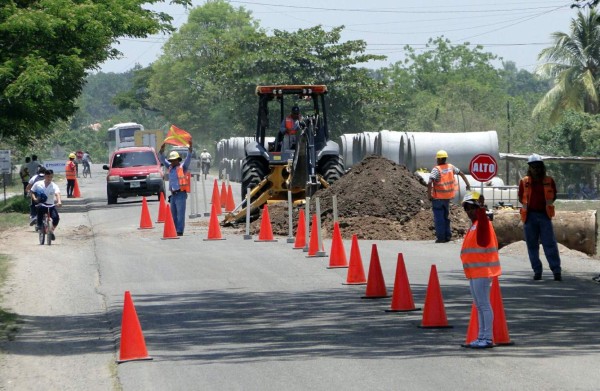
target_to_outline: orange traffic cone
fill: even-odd
[[[147,202],[146,198],[144,195],[142,202],[142,208],[140,220],[140,224],[139,229],[151,229],[155,228],[153,227]]]
[[[453,327],[448,324],[441,290],[437,273],[437,269],[435,265],[432,265],[426,294],[422,321],[419,327],[424,328],[449,328]]]
[[[306,231],[305,217],[304,210],[300,208],[299,213],[298,222],[296,232],[296,236],[294,245],[293,249],[303,249],[306,245],[306,234],[305,229]]]
[[[139,320],[129,291],[125,291],[125,295],[124,304],[121,327],[120,355],[117,363],[121,363],[129,361],[140,360],[153,360],[148,354],[144,338]]]
[[[221,185],[220,198],[220,203],[222,207],[225,207],[227,202],[227,190],[225,182],[223,181]]]
[[[473,301],[471,309],[470,319],[465,340],[465,345],[464,343],[463,347],[478,339],[479,335],[478,313],[475,305]]]
[[[179,236],[177,234],[169,203],[166,206],[165,216],[166,215],[164,227],[163,231],[163,235],[162,239],[179,239]]]
[[[270,242],[277,241],[273,236],[271,223],[267,204],[264,204],[261,219],[261,226],[258,238],[255,242],[263,242],[268,241]]]
[[[385,312],[404,312],[420,310],[420,308],[416,308],[414,304],[412,293],[409,282],[402,253],[399,253],[398,256],[395,281],[392,295],[391,308]]]
[[[75,183],[73,193],[73,198],[81,198],[81,194],[77,179],[75,179]]]
[[[347,268],[348,264],[344,247],[338,221],[334,222],[332,244],[330,255],[329,269],[334,268]]]
[[[490,295],[491,304],[494,316],[493,325],[493,337],[495,345],[511,345],[515,344],[510,339],[505,314],[502,296],[498,279],[498,277],[493,277]]]
[[[321,250],[322,254],[319,254],[319,239],[318,235],[319,235],[317,228],[317,215],[313,213],[312,219],[310,236],[308,253],[307,257],[320,257],[325,256],[323,247]]]
[[[219,222],[217,216],[217,207],[213,202],[209,225],[208,235],[205,241],[210,240],[223,240],[226,239],[222,237]]]
[[[166,203],[164,197],[164,193],[160,191],[159,201],[160,199],[159,204],[158,217],[156,221],[156,223],[164,223],[165,221]]]
[[[223,214],[222,213],[222,208],[221,206],[219,190],[217,180],[216,178],[214,181],[211,203],[216,206],[216,213],[219,215]],[[212,211],[211,209],[211,213],[212,215]]]
[[[389,297],[387,291],[384,280],[380,263],[376,244],[372,244],[372,249],[367,284],[365,296],[361,298],[369,299],[384,298]]]
[[[344,285],[365,285],[367,282],[364,271],[361,254],[359,249],[357,236],[355,233],[352,237],[352,241],[347,279]]]
[[[235,202],[233,196],[232,190],[232,186],[230,184],[228,187],[226,200],[226,204],[225,210],[226,212],[230,212],[234,210],[235,208]]]

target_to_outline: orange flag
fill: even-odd
[[[179,146],[183,146],[188,147],[192,139],[192,137],[189,133],[184,130],[179,128],[174,125],[172,125],[169,130],[166,137],[165,136],[164,143]]]

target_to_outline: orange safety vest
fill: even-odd
[[[477,221],[471,227],[464,238],[460,256],[463,264],[463,269],[467,279],[480,278],[489,278],[501,275],[501,269],[499,259],[497,239],[492,227],[489,228],[491,235],[490,241],[486,247],[482,247],[477,244]],[[491,222],[486,222],[491,225]]]
[[[184,191],[189,193],[190,191],[191,174],[189,172],[185,173],[182,166],[178,165],[176,169],[177,169],[177,174],[179,185],[179,189],[180,191]],[[169,171],[173,168],[171,167],[170,166]]]
[[[287,116],[285,120],[285,122],[286,134],[290,135],[294,135],[297,133],[297,129],[294,129],[295,123],[296,123],[296,119],[292,118],[291,116]],[[298,116],[298,121],[302,120],[302,116]]]
[[[546,202],[546,213],[551,220],[555,215],[555,208],[553,204],[552,204],[555,198],[555,194],[552,187],[552,178],[547,176],[543,178],[544,193]],[[522,207],[520,210],[520,214],[522,222],[526,222],[527,216],[527,209],[531,194],[531,185],[532,179],[528,176],[526,176],[522,179],[523,183],[523,188],[524,188],[521,200]]]
[[[458,186],[455,178],[454,171],[454,166],[450,164],[445,164],[436,166],[440,173],[440,180],[436,182],[435,180],[433,183],[433,189],[432,194],[434,199],[450,199],[454,198]]]
[[[66,163],[65,167],[66,179],[68,180],[72,180],[76,179],[76,166],[74,162],[70,160]]]

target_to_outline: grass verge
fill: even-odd
[[[7,340],[12,340],[18,329],[18,318],[17,314],[9,312],[0,307],[0,341]],[[0,254],[0,286],[3,285],[8,273],[9,263],[8,257],[6,255]]]

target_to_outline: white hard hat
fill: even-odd
[[[171,151],[167,160],[171,161],[172,160],[181,160],[181,158],[178,152],[176,151]]]
[[[537,162],[543,162],[543,160],[541,156],[537,154],[534,153],[528,157],[528,164],[534,163]]]

